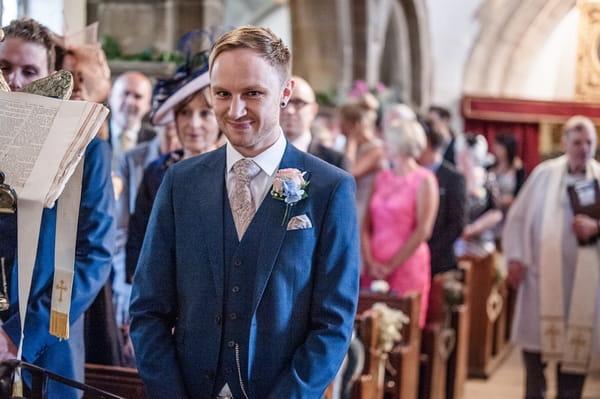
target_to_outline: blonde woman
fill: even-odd
[[[391,123],[383,132],[389,159],[392,167],[377,173],[368,207],[361,230],[361,240],[365,267],[362,278],[362,285],[368,288],[373,280],[385,280],[389,283],[391,291],[399,295],[412,291],[420,291],[422,302],[420,320],[420,325],[424,326],[430,283],[430,255],[427,241],[431,234],[437,213],[439,199],[437,182],[434,173],[418,165],[417,160],[426,145],[425,133],[417,120],[398,120]]]

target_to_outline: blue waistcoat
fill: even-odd
[[[247,371],[248,351],[249,346],[248,342],[252,310],[253,281],[256,273],[257,253],[254,249],[259,247],[261,234],[245,234],[239,242],[227,195],[224,192],[224,201],[225,205],[223,214],[224,238],[224,261],[225,266],[223,294],[222,336],[219,357],[219,365],[216,375],[214,390],[214,397],[218,394],[224,384],[228,384],[234,398],[244,398],[239,380],[243,377],[244,388],[248,393],[248,382],[244,376],[248,375]],[[252,223],[248,226],[248,230],[252,229]]]

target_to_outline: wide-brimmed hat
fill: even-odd
[[[173,109],[182,101],[191,95],[201,90],[210,84],[208,69],[208,50],[197,54],[193,57],[198,59],[198,62],[187,63],[177,68],[172,78],[164,79],[159,79],[153,90],[152,104],[151,123],[155,125],[162,125],[170,123],[174,120],[174,114]]]
[[[172,78],[159,80],[154,88],[152,105],[151,122],[156,125],[164,125],[174,120],[174,108],[186,98],[210,85],[209,72],[209,55],[210,49],[216,38],[224,31],[219,28],[213,27],[208,30],[199,29],[188,32],[181,37],[176,46],[177,50],[184,54],[186,58],[186,63],[177,68]]]

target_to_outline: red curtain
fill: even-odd
[[[518,146],[518,156],[522,159],[527,175],[540,162],[539,151],[539,125],[535,123],[506,122],[485,120],[469,119],[465,119],[465,132],[469,132],[481,134],[487,139],[489,147],[489,151],[492,152],[496,135],[505,134],[512,134],[516,138]]]

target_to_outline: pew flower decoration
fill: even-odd
[[[282,201],[286,204],[285,213],[282,222],[283,227],[289,216],[290,208],[299,202],[299,201],[308,197],[306,190],[309,182],[304,179],[306,172],[302,172],[295,168],[288,168],[278,170],[274,179],[271,191],[271,195],[274,199]]]
[[[452,272],[444,273],[443,282],[444,297],[446,305],[450,307],[461,305],[464,301],[464,285],[456,274]]]
[[[380,314],[379,325],[378,349],[382,352],[387,354],[392,350],[395,344],[401,341],[402,337],[401,333],[402,327],[410,321],[408,317],[402,311],[390,308],[385,303],[379,302],[373,305],[372,309]]]

